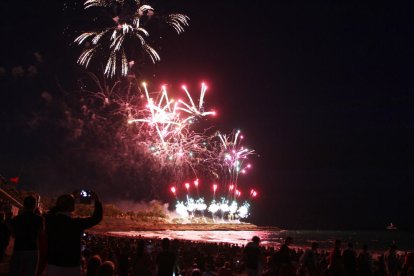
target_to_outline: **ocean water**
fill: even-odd
[[[399,250],[404,251],[414,251],[414,232],[400,231],[328,231],[306,230],[293,230],[271,231],[264,230],[256,231],[180,231],[166,230],[164,231],[146,231],[108,232],[112,235],[133,237],[158,238],[164,238],[188,240],[219,243],[246,244],[254,236],[259,236],[261,239],[261,244],[265,246],[271,246],[278,247],[285,237],[289,236],[293,238],[293,242],[292,246],[303,247],[309,246],[311,242],[315,241],[319,243],[319,248],[324,249],[332,248],[332,243],[337,239],[341,240],[344,248],[348,242],[352,242],[356,250],[360,249],[363,244],[367,244],[370,250],[378,252],[387,250],[394,241],[397,245]]]

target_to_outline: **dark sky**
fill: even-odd
[[[154,5],[157,10],[168,12],[175,11],[188,14],[191,19],[190,26],[184,34],[177,36],[166,33],[164,39],[157,42],[162,61],[155,66],[148,64],[141,73],[150,82],[177,85],[184,82],[194,87],[204,80],[209,83],[208,106],[216,107],[220,114],[216,125],[224,129],[241,128],[245,134],[247,144],[260,154],[253,160],[254,172],[240,182],[246,186],[254,183],[260,194],[259,199],[253,206],[251,221],[263,225],[275,225],[291,228],[381,228],[392,221],[396,224],[413,227],[414,163],[414,95],[412,87],[413,63],[413,31],[414,23],[409,7],[394,3],[369,5],[358,3],[283,4],[278,1],[212,0],[176,0],[172,1],[155,1]],[[76,33],[87,29],[92,24],[81,8],[82,2],[69,4],[62,1],[1,1],[1,42],[0,67],[7,69],[1,80],[3,88],[0,94],[2,108],[1,121],[6,131],[1,135],[0,172],[8,178],[19,174],[28,179],[22,186],[35,189],[54,189],[51,183],[43,183],[57,180],[60,176],[38,180],[54,169],[42,164],[46,152],[57,154],[62,133],[50,133],[48,128],[32,137],[20,119],[32,116],[42,106],[35,103],[41,91],[46,90],[53,94],[57,88],[56,81],[69,91],[76,85],[76,72],[83,70],[75,64],[78,51],[70,42]],[[39,52],[45,60],[43,65],[38,65],[42,77],[37,80],[12,80],[8,73],[13,66],[35,64],[34,52]],[[31,94],[25,90],[36,91]]]

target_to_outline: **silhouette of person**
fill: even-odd
[[[386,253],[384,257],[385,267],[387,275],[392,276],[397,276],[398,274],[399,267],[399,263],[397,255],[397,248],[396,244],[392,244],[390,248]]]
[[[96,275],[98,270],[102,263],[101,259],[99,255],[93,255],[89,260],[87,265],[87,269],[85,275],[86,276],[94,276]]]
[[[243,253],[245,266],[246,266],[247,274],[248,276],[252,276],[261,275],[262,271],[262,254],[261,250],[259,246],[260,242],[260,238],[257,236],[252,237],[252,241],[248,242],[244,249]]]
[[[153,275],[151,272],[151,262],[152,264],[151,256],[146,252],[145,241],[146,240],[139,240],[137,246],[136,250],[135,255],[133,258],[133,275],[137,275],[148,276]]]
[[[97,273],[97,276],[111,276],[115,275],[115,266],[113,262],[111,261],[104,261],[100,266]]]
[[[329,275],[334,276],[342,276],[343,274],[343,262],[341,252],[341,242],[340,240],[336,240],[334,244],[334,246],[333,250],[330,254],[329,259],[329,264],[328,268],[329,272]]]
[[[11,275],[35,275],[39,256],[39,239],[44,226],[42,217],[34,213],[37,204],[35,196],[27,196],[24,200],[22,213],[12,219],[11,224],[12,234],[15,238],[10,270]]]
[[[176,254],[172,251],[170,249],[170,242],[168,238],[164,238],[161,242],[162,251],[161,252],[157,254],[156,260],[157,270],[157,276],[171,276],[173,275],[176,264],[177,259]]]
[[[5,222],[5,215],[2,211],[0,214],[0,263],[2,262],[5,256],[6,250],[8,246],[10,239],[11,232],[8,226]]]
[[[286,237],[284,244],[282,245],[280,249],[277,253],[277,261],[279,269],[279,275],[283,276],[287,276],[294,275],[295,273],[294,268],[292,262],[292,252],[289,246],[292,242],[292,237]]]
[[[299,275],[305,275],[314,276],[319,275],[319,270],[317,254],[318,243],[316,242],[312,242],[311,247],[311,248],[306,250],[302,255],[300,259],[300,262]]]
[[[344,272],[346,276],[356,276],[357,272],[357,258],[356,253],[353,249],[353,244],[350,242],[349,241],[347,249],[344,250],[342,254],[342,256],[344,267]]]
[[[359,273],[361,275],[367,276],[371,276],[372,274],[372,257],[370,253],[368,251],[368,246],[365,244],[364,243],[362,250],[362,251],[358,256],[357,260]]]
[[[73,217],[72,213],[75,208],[75,199],[73,195],[67,194],[60,196],[57,200],[56,205],[46,216],[46,227],[47,251],[47,274],[60,276],[69,275],[81,275],[81,238],[83,231],[96,225],[102,220],[103,211],[101,202],[96,194],[92,191],[91,195],[94,200],[94,211],[91,217],[81,218]]]

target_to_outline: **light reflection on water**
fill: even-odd
[[[293,237],[293,245],[298,247],[309,246],[311,242],[315,241],[319,243],[319,247],[326,249],[331,247],[334,240],[339,239],[343,241],[343,247],[348,242],[352,242],[355,249],[360,249],[365,242],[371,250],[382,251],[386,250],[395,240],[400,250],[414,250],[414,232],[394,231],[329,231],[295,230],[271,231],[259,230],[261,231],[196,231],[192,230],[182,231],[164,230],[166,231],[146,231],[110,232],[110,234],[115,235],[133,237],[141,236],[145,238],[164,238],[188,240],[204,242],[224,243],[239,244],[239,245],[246,244],[254,236],[259,236],[262,240],[261,244],[265,246],[271,246],[278,247],[285,237],[289,236]]]

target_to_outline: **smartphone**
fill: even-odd
[[[80,203],[83,204],[90,204],[92,200],[92,192],[88,190],[82,189],[81,191],[80,189],[79,195]]]

